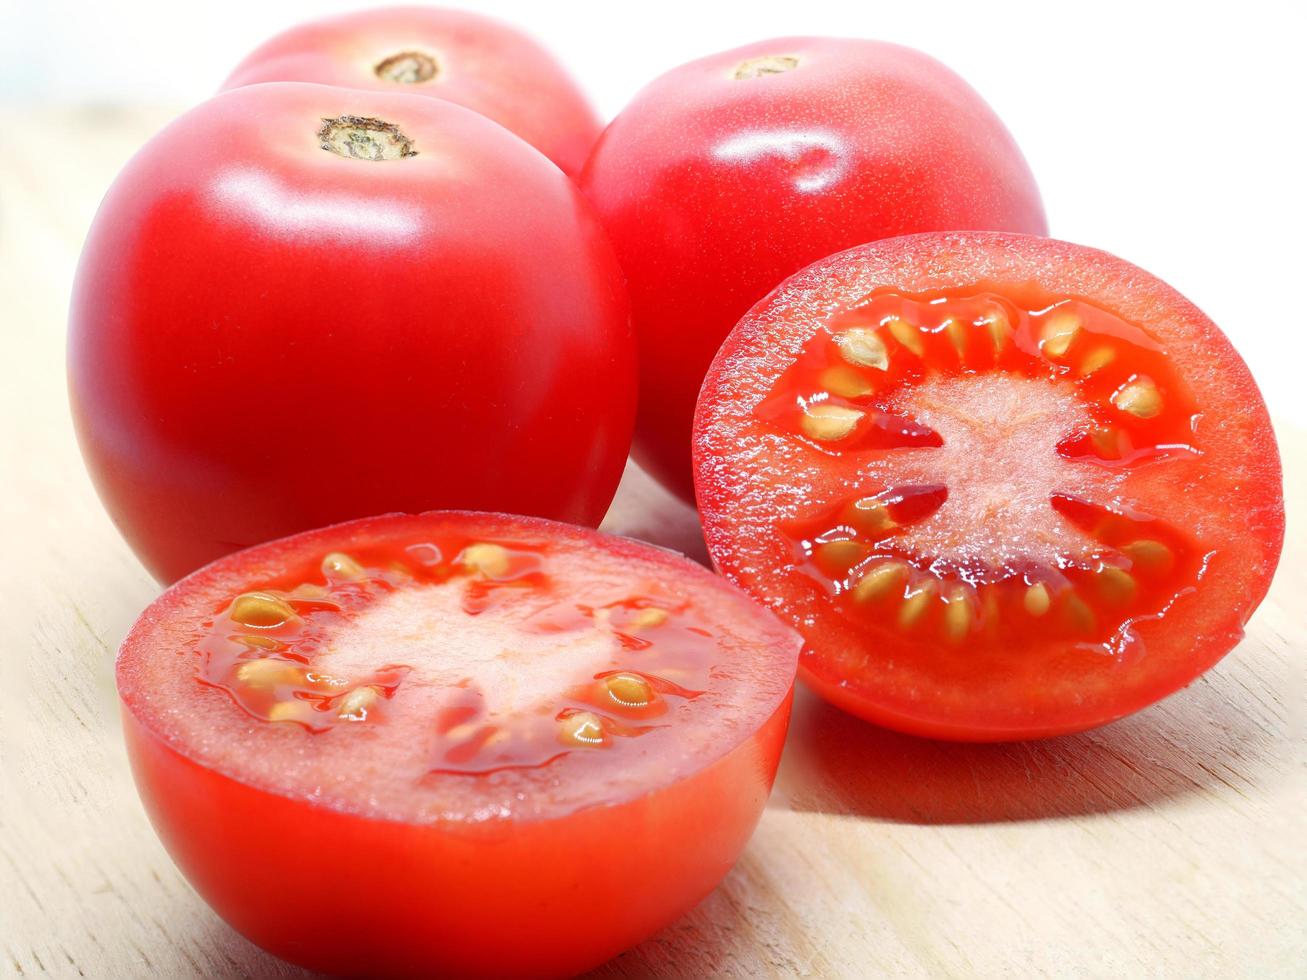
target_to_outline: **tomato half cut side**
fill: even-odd
[[[807,641],[799,674],[831,701],[873,722],[927,736],[973,740],[1041,737],[1092,728],[1144,707],[1190,682],[1232,648],[1268,587],[1281,551],[1284,522],[1280,460],[1263,400],[1244,363],[1215,325],[1174,290],[1136,267],[1099,251],[1031,236],[984,233],[948,233],[905,237],[855,248],[818,262],[784,283],[738,324],[714,363],[699,401],[695,432],[696,486],[709,549],[721,572],[798,626]]]
[[[569,176],[578,173],[601,129],[601,121],[566,68],[532,38],[505,23],[468,11],[410,6],[358,11],[299,24],[266,41],[241,62],[222,86],[226,89],[266,82],[308,82],[356,89],[434,97],[461,105],[490,118],[537,148]]]
[[[672,922],[710,892],[739,856],[767,800],[787,726],[800,637],[726,581],[672,552],[539,519],[455,512],[364,519],[288,538],[223,558],[174,585],[142,615],[119,651],[117,674],[129,754],[144,804],[167,849],[196,890],[236,929],[272,953],[316,970],[345,975],[564,975],[594,966]]]

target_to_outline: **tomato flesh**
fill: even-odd
[[[795,621],[810,642],[802,667],[818,688],[855,713],[909,731],[965,738],[1002,738],[1053,734],[1103,723],[1170,692],[1230,648],[1269,581],[1284,530],[1278,464],[1260,396],[1217,329],[1173,293],[1143,317],[1132,315],[1129,276],[1144,274],[1098,253],[1020,236],[920,236],[844,253],[803,272],[745,319],[724,348],[701,398],[696,436],[700,495],[710,549],[723,571]],[[1227,431],[1233,412],[1252,430]],[[1219,384],[1201,357],[1220,365]],[[1248,512],[1263,522],[1245,534]]]
[[[435,514],[361,521],[291,538],[223,559],[179,583],[148,610],[121,649],[118,676],[134,770],[151,818],[183,871],[224,918],[273,953],[323,971],[366,975],[566,973],[584,969],[645,938],[697,902],[732,865],[762,810],[784,737],[799,638],[720,579],[682,559],[652,548],[549,522],[474,514]],[[331,867],[355,886],[323,891],[321,857],[309,844],[329,848]],[[508,927],[531,941],[507,950],[489,939]],[[719,808],[711,834],[700,837],[705,806]],[[257,887],[275,867],[277,888]],[[633,885],[628,861],[645,866]],[[610,911],[579,913],[576,902]]]
[[[222,86],[226,89],[267,82],[305,82],[432,97],[463,105],[493,120],[536,147],[569,176],[578,173],[602,126],[579,87],[561,64],[531,38],[496,20],[465,11],[433,8],[401,7],[362,11],[315,20],[289,29],[264,43],[244,59]]]

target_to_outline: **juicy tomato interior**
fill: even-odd
[[[325,770],[371,773],[366,784],[339,782],[329,802],[349,809],[374,804],[389,815],[413,819],[458,809],[460,791],[507,802],[524,786],[571,779],[573,784],[513,806],[536,814],[561,806],[609,802],[676,779],[731,747],[732,736],[774,711],[790,680],[783,662],[798,641],[781,639],[777,653],[757,656],[756,620],[746,599],[721,589],[687,587],[659,563],[600,558],[548,534],[479,534],[458,526],[303,553],[281,568],[241,578],[228,590],[208,597],[182,648],[140,665],[191,709],[175,733],[210,764],[289,794],[315,792]],[[309,767],[282,764],[292,745],[315,761]],[[456,777],[493,776],[482,784]],[[179,675],[177,656],[190,658]],[[761,633],[774,640],[780,626]]]
[[[840,461],[863,450],[891,451],[881,472],[851,493],[831,492],[829,503],[779,528],[792,543],[795,566],[829,593],[832,602],[865,631],[911,633],[916,644],[941,649],[983,646],[1007,657],[1023,657],[1029,644],[1060,638],[1123,654],[1133,641],[1132,618],[1161,614],[1179,591],[1194,587],[1201,569],[1202,551],[1182,530],[1137,509],[1120,510],[1112,504],[1121,469],[1172,454],[1199,452],[1190,444],[1195,410],[1191,397],[1157,345],[1145,333],[1090,303],[1065,299],[1038,310],[1024,309],[996,294],[908,296],[886,291],[835,317],[816,334],[757,409],[758,416],[832,457],[831,475],[840,474]]]
[[[797,625],[808,641],[800,672],[835,703],[872,720],[922,734],[983,739],[1034,737],[1084,729],[1127,714],[1181,687],[1230,649],[1269,583],[1284,532],[1278,459],[1263,402],[1245,367],[1215,326],[1170,288],[1112,256],[1045,239],[988,233],[946,233],[874,243],[823,260],[784,284],[740,323],[720,352],[700,398],[696,427],[697,490],[710,551],[722,571]]]
[[[544,766],[572,752],[606,752],[624,758],[631,741],[677,724],[677,706],[688,706],[706,692],[720,652],[713,623],[702,606],[654,581],[581,583],[559,579],[545,543],[519,540],[487,540],[447,534],[411,543],[327,553],[318,572],[293,585],[289,579],[235,596],[213,619],[200,643],[198,682],[223,691],[253,720],[298,725],[311,734],[347,738],[340,728],[400,726],[429,748],[429,775],[485,772]]]

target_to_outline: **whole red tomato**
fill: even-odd
[[[292,27],[264,43],[241,62],[222,86],[225,90],[267,81],[296,81],[437,97],[476,110],[520,136],[572,176],[581,169],[602,125],[577,84],[552,55],[524,33],[478,14],[427,7],[393,7],[376,10],[363,10]]]
[[[261,45],[238,66],[222,87],[229,88],[270,81],[301,81],[388,92],[401,92],[437,97],[466,106],[498,122],[539,149],[570,176],[579,172],[602,126],[578,85],[552,55],[529,37],[495,20],[463,11],[423,7],[393,7],[324,18],[289,29]]]
[[[70,386],[74,417],[89,470],[112,517],[150,571],[169,581],[229,551],[305,528],[376,513],[448,507],[495,509],[596,525],[620,479],[634,414],[635,362],[622,276],[590,208],[563,174],[530,146],[478,114],[443,101],[300,84],[268,84],[226,92],[181,117],[146,145],[111,187],[90,232],[76,278],[70,324]]]
[[[869,240],[931,230],[988,229],[1044,234],[1047,227],[1035,182],[1015,143],[993,112],[965,82],[941,64],[916,51],[884,43],[852,39],[788,38],[767,41],[704,58],[672,70],[646,87],[603,133],[581,177],[582,187],[595,203],[628,277],[641,358],[641,399],[636,440],[637,457],[664,483],[691,499],[690,432],[695,400],[709,363],[727,333],[746,311],[786,277],[818,258]]]

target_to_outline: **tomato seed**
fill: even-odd
[[[891,515],[886,502],[876,497],[865,497],[856,501],[853,506],[852,522],[856,525],[859,532],[871,535],[880,535],[896,527],[897,523]]]
[[[601,717],[591,712],[577,711],[566,714],[560,720],[559,739],[563,744],[578,747],[600,747],[608,741]]]
[[[297,699],[276,702],[268,709],[267,720],[271,722],[307,722],[311,717],[313,709],[308,703]]]
[[[1140,377],[1133,380],[1117,391],[1111,398],[1112,403],[1119,409],[1141,419],[1150,419],[1156,417],[1162,410],[1163,402],[1157,387],[1149,378]]]
[[[885,324],[886,328],[891,335],[900,345],[918,357],[922,357],[925,352],[924,341],[921,333],[916,327],[899,317],[892,317]]]
[[[935,594],[933,583],[928,582],[916,587],[907,594],[900,608],[897,619],[900,629],[909,629],[913,627],[920,621],[927,611]]]
[[[819,382],[826,391],[843,398],[859,398],[871,393],[874,389],[870,382],[854,369],[844,365],[835,365],[825,370],[820,377]]]
[[[1025,609],[1031,616],[1040,617],[1046,614],[1051,606],[1051,597],[1047,586],[1042,583],[1036,583],[1027,589],[1023,597],[1023,605]]]
[[[953,642],[960,642],[970,631],[974,616],[969,602],[968,589],[964,586],[959,585],[951,588],[945,598],[944,617],[944,630],[946,638]]]
[[[836,336],[835,340],[841,357],[850,364],[863,367],[869,367],[885,371],[889,365],[887,350],[883,341],[872,329],[856,327],[845,330]]]
[[[1123,546],[1120,550],[1134,562],[1145,569],[1156,569],[1169,565],[1173,559],[1173,554],[1170,548],[1158,541],[1149,539],[1140,539]]]
[[[1102,594],[1108,601],[1117,604],[1123,604],[1132,600],[1137,592],[1137,582],[1131,574],[1123,569],[1113,566],[1102,566],[1096,574],[1097,583]]]
[[[908,565],[899,561],[886,561],[875,565],[862,576],[853,588],[853,596],[856,601],[865,603],[883,598],[899,588],[908,576]]]
[[[235,642],[247,647],[252,648],[266,650],[276,650],[281,649],[283,645],[276,640],[266,636],[238,635],[230,638]]]
[[[349,555],[341,552],[332,552],[325,556],[321,564],[321,572],[329,579],[337,579],[356,580],[364,578],[366,573],[362,565]]]
[[[950,317],[943,324],[944,331],[959,357],[965,357],[968,333],[966,325],[958,319]]]
[[[653,628],[661,625],[667,621],[669,614],[666,610],[656,607],[646,607],[637,611],[630,621],[629,628],[640,629]]]
[[[1064,609],[1066,618],[1071,627],[1081,632],[1088,633],[1094,631],[1096,624],[1096,618],[1092,610],[1079,596],[1073,593],[1067,596]]]
[[[511,559],[508,550],[499,545],[490,543],[476,543],[466,547],[460,557],[461,564],[470,571],[484,575],[490,578],[503,578],[511,569]]]
[[[814,549],[814,558],[823,566],[828,569],[838,570],[842,574],[866,555],[868,549],[866,545],[849,539],[819,543]]]
[[[983,322],[989,333],[997,353],[1002,351],[1012,330],[1011,324],[1006,314],[1001,310],[996,310],[986,316]]]
[[[1063,311],[1053,315],[1044,324],[1040,347],[1045,356],[1055,359],[1060,359],[1064,357],[1082,328],[1083,322],[1080,316],[1070,311]]]
[[[281,684],[297,684],[305,680],[302,669],[289,661],[267,658],[241,661],[235,669],[236,679],[243,684],[260,689],[269,689]]]
[[[362,721],[367,719],[369,710],[377,703],[381,693],[376,687],[368,685],[355,688],[343,697],[338,707],[337,715],[341,720],[354,721]]]
[[[1116,354],[1110,347],[1100,347],[1090,352],[1081,362],[1079,369],[1081,375],[1088,376],[1102,369],[1115,360]]]
[[[232,620],[246,626],[257,628],[274,628],[298,617],[291,605],[283,599],[270,593],[262,592],[252,592],[237,597],[232,604],[229,614]]]
[[[802,431],[811,438],[825,442],[839,441],[852,433],[865,413],[859,410],[823,402],[813,405],[806,406],[800,424]]]
[[[604,686],[609,697],[621,706],[640,708],[646,707],[653,698],[653,690],[649,683],[640,675],[623,673],[612,675],[604,679]]]

